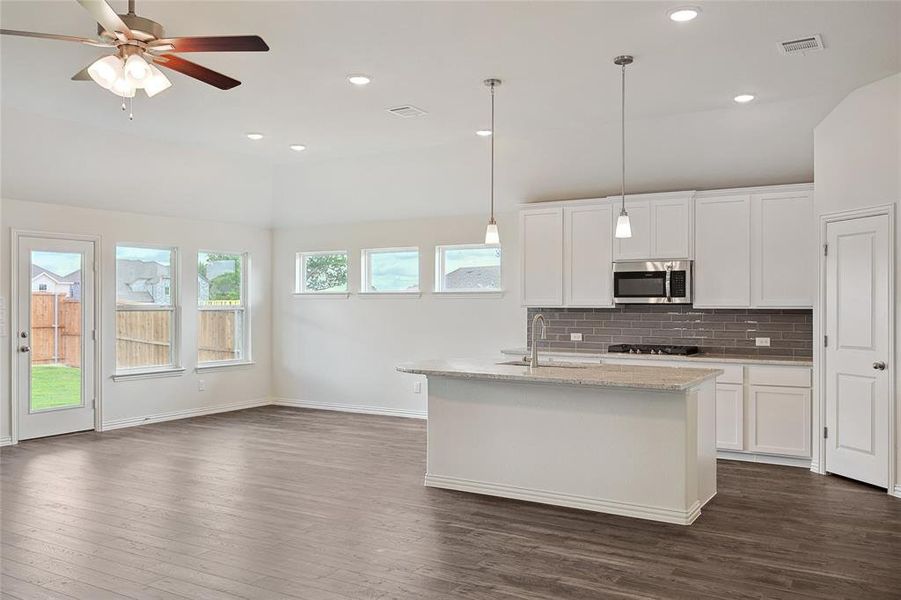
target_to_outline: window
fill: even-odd
[[[436,250],[436,292],[492,292],[501,291],[501,247],[497,245],[474,244],[468,245],[438,246]]]
[[[247,262],[245,254],[206,252],[199,252],[198,257],[198,305],[199,313],[198,336],[198,365],[237,362],[249,361],[248,335],[249,328],[246,295]]]
[[[386,248],[362,250],[362,281],[361,292],[366,293],[418,293],[420,276],[419,253],[418,248]]]
[[[149,371],[172,368],[177,365],[176,346],[178,324],[176,316],[176,302],[177,280],[175,270],[177,251],[173,248],[162,248],[127,246],[116,246],[116,368],[118,372],[139,371]]]
[[[321,251],[319,252],[302,252],[297,254],[296,263],[296,281],[295,292],[303,294],[326,294],[333,293],[346,294],[348,290],[347,265],[347,251]]]
[[[48,288],[47,284],[41,283],[42,284],[38,284],[38,291],[44,292],[48,290]]]

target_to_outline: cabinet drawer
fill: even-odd
[[[728,364],[702,363],[693,363],[691,366],[699,368],[710,368],[723,370],[723,374],[716,379],[718,384],[743,384],[743,369],[742,365]]]
[[[802,387],[807,388],[811,387],[811,370],[807,367],[757,366],[748,366],[748,383],[752,385],[762,385],[796,387]]]

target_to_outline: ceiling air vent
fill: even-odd
[[[780,50],[783,55],[808,54],[806,53],[824,50],[824,45],[821,36],[818,34],[811,36],[787,41],[779,42]]]
[[[403,118],[408,118],[420,116],[427,114],[426,111],[411,105],[407,105],[388,109],[388,112]]]

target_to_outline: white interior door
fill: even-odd
[[[828,429],[826,444],[826,471],[883,487],[888,486],[889,432],[889,353],[890,333],[886,324],[891,286],[890,257],[892,246],[889,237],[889,215],[881,215],[827,223],[826,292],[826,331],[828,342],[825,351],[826,422]]]
[[[87,241],[22,236],[18,238],[17,285],[17,327],[15,340],[18,440],[94,429],[94,371],[94,243]]]

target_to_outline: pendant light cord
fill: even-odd
[[[495,180],[495,83],[490,84],[491,108],[491,132],[490,149],[491,157],[490,180],[490,223],[495,223],[494,208]]]
[[[622,214],[625,214],[625,69],[625,63],[621,65],[622,78],[621,93],[621,139],[622,161]]]

